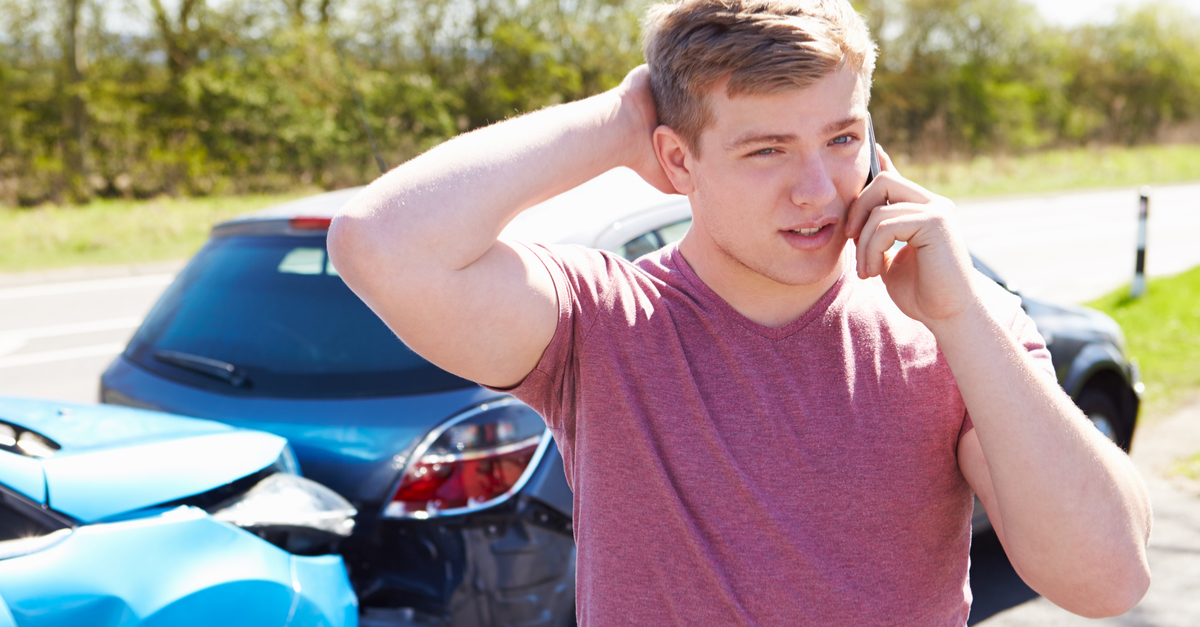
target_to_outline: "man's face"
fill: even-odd
[[[745,282],[747,286],[763,282],[793,286],[827,287],[842,271],[841,257],[847,240],[845,233],[847,208],[862,189],[870,166],[867,145],[867,92],[856,70],[843,68],[808,87],[772,95],[726,97],[723,82],[708,95],[714,121],[698,138],[700,158],[688,157],[694,189],[688,194],[693,206],[694,220],[690,243],[722,267],[728,278]]]

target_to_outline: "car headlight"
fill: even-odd
[[[0,450],[32,458],[50,458],[61,448],[59,444],[41,434],[11,423],[0,421]]]
[[[299,464],[290,445],[285,445],[279,456],[272,466],[279,472],[295,475],[301,475]]]
[[[323,535],[346,537],[352,533],[357,511],[350,503],[327,487],[298,475],[283,473],[274,473],[261,480],[249,490],[211,512],[213,518],[250,530],[271,541],[270,534],[287,533],[309,536],[313,541]]]
[[[526,405],[512,398],[505,398],[477,406],[452,418],[431,431],[415,448],[383,513],[385,517],[425,519],[435,516],[449,516],[472,512],[502,503],[522,488],[536,468],[552,438],[541,417]]]

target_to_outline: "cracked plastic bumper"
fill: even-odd
[[[222,627],[259,627],[263,625],[351,627],[358,625],[357,602],[340,556],[332,555],[312,557],[292,555],[242,529],[212,519],[200,509],[182,508],[132,520],[81,526],[64,541],[44,551],[0,561],[0,593],[18,624],[31,627],[124,626],[198,627],[218,624]]]

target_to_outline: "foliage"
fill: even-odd
[[[29,206],[48,201],[84,200],[90,195],[132,198],[280,191],[308,185],[332,188],[363,182],[378,174],[363,118],[391,166],[459,133],[529,110],[585,97],[612,87],[641,59],[637,25],[647,0],[0,0],[0,204]],[[1200,113],[1200,19],[1167,3],[1124,12],[1113,24],[1066,29],[1046,26],[1024,0],[864,0],[858,2],[881,45],[872,106],[880,141],[893,152],[924,159],[1115,143],[1142,144]],[[84,28],[69,29],[73,15]]]
[[[617,0],[364,0],[333,5],[327,0],[248,0],[243,2],[128,0],[129,18],[146,32],[109,33],[98,27],[123,8],[114,2],[86,0],[92,11],[86,45],[90,60],[84,88],[89,119],[88,180],[100,197],[145,198],[160,194],[201,195],[285,190],[312,184],[331,189],[363,182],[378,174],[362,116],[379,142],[384,163],[394,165],[453,135],[527,110],[588,96],[614,86],[641,59],[636,37],[641,5]],[[70,100],[62,37],[63,7],[35,0],[0,0],[0,204],[25,206],[68,199],[67,182],[73,174],[65,160],[74,139],[64,124]]]
[[[1147,410],[1156,416],[1200,390],[1200,370],[1195,367],[1200,361],[1200,266],[1175,276],[1149,280],[1146,294],[1138,300],[1129,300],[1128,288],[1121,288],[1087,305],[1111,315],[1124,329],[1130,353],[1138,358],[1146,388],[1144,398]]]
[[[1172,4],[1147,4],[1134,11],[1125,9],[1114,23],[1065,29],[1042,24],[1032,7],[1021,0],[905,0],[900,11],[877,0],[864,7],[873,16],[873,29],[880,41],[880,66],[876,73],[872,107],[880,142],[920,155],[977,154],[988,152],[1021,152],[1039,148],[1106,143],[1136,144],[1152,141],[1164,127],[1194,119],[1200,110],[1200,18]]]

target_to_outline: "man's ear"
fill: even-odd
[[[691,193],[695,187],[693,167],[694,160],[686,143],[673,129],[665,125],[660,125],[653,132],[652,140],[655,153],[661,167],[679,193],[685,195]]]

